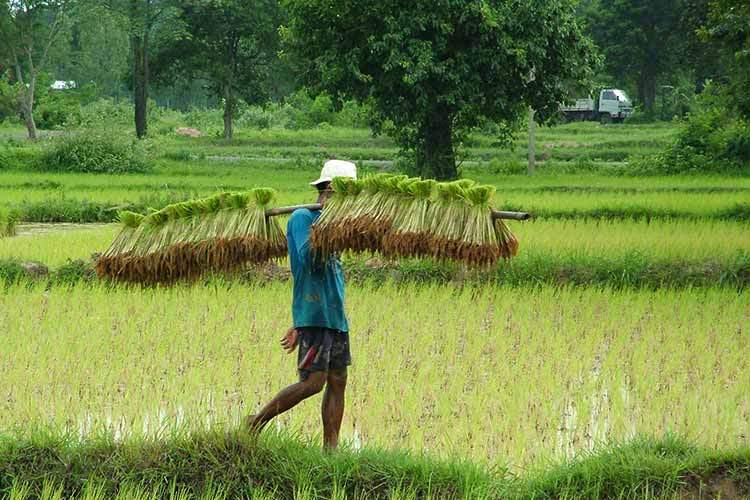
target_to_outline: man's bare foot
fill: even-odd
[[[243,429],[248,432],[254,435],[259,434],[263,427],[263,424],[258,421],[258,416],[255,414],[251,414],[244,417],[243,422]]]

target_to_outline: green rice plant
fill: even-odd
[[[467,196],[467,189],[471,184],[461,181],[446,183],[437,184],[437,199],[428,211],[430,246],[433,256],[440,260],[459,260],[460,258],[464,233],[468,219],[472,211],[471,205]]]
[[[276,192],[267,188],[257,188],[246,193],[222,193],[212,197],[169,205],[163,209],[143,215],[125,211],[119,214],[123,229],[109,248],[98,260],[96,265],[98,276],[140,283],[170,283],[182,278],[194,277],[208,271],[229,271],[247,263],[257,263],[286,256],[286,240],[278,221],[264,215]]]
[[[749,292],[721,289],[613,290],[607,287],[511,286],[447,286],[386,283],[378,287],[352,284],[346,289],[353,359],[341,440],[351,446],[397,447],[432,455],[458,455],[499,467],[523,467],[552,458],[583,455],[600,443],[625,441],[638,434],[660,436],[672,431],[704,447],[723,448],[745,442],[750,428],[748,309]],[[13,363],[0,363],[0,431],[48,426],[80,436],[91,436],[105,429],[119,438],[199,430],[223,424],[234,426],[280,388],[297,379],[296,364],[272,340],[289,325],[289,283],[139,289],[101,284],[67,288],[15,285],[0,294],[0,322],[3,326],[3,354]],[[279,417],[278,426],[305,439],[317,439],[321,405],[312,400]]]
[[[17,217],[13,212],[4,209],[0,206],[0,238],[7,237],[15,236],[16,233]]]

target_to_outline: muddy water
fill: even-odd
[[[93,230],[109,226],[112,224],[98,223],[81,224],[69,223],[35,223],[31,224],[22,224],[17,227],[17,236],[31,236],[82,230]]]

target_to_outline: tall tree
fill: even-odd
[[[647,111],[653,112],[659,79],[664,75],[674,70],[679,52],[686,37],[684,32],[680,30],[681,0],[599,0],[586,2],[585,14],[588,19],[589,28],[594,39],[601,49],[605,57],[605,70],[620,82],[633,83],[637,90],[638,97]]]
[[[152,38],[157,27],[164,22],[166,15],[171,12],[172,5],[169,0],[93,0],[95,5],[103,6],[116,15],[127,28],[131,59],[135,130],[137,138],[144,138],[148,131],[148,118],[147,111],[149,91],[149,84],[151,76],[150,65],[150,55]]]
[[[231,139],[233,135],[235,112],[240,98],[249,103],[260,103],[268,97],[268,67],[275,57],[280,14],[276,0],[189,0],[181,3],[178,16],[185,32],[166,45],[155,60],[156,75],[163,81],[180,77],[188,79],[199,79],[207,82],[207,91],[222,102],[224,113],[224,138]]]
[[[44,71],[49,62],[50,53],[70,24],[70,14],[74,4],[72,0],[10,0],[0,4],[0,47],[4,48],[0,54],[0,58],[12,68],[18,94],[17,100],[26,125],[29,139],[37,139],[37,131],[34,115],[34,107],[39,74]]]
[[[577,25],[573,0],[540,0],[532,2],[517,0],[286,0],[290,22],[286,35],[291,50],[307,63],[306,81],[317,89],[326,90],[339,99],[352,98],[372,103],[374,131],[380,132],[387,119],[395,126],[394,137],[403,149],[415,152],[416,168],[422,176],[448,180],[457,176],[454,145],[483,120],[491,120],[504,125],[518,124],[530,106],[535,109],[538,122],[543,123],[555,115],[571,81],[585,81],[593,65],[591,45]]]

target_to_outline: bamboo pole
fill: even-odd
[[[305,208],[311,210],[319,210],[323,207],[319,204],[305,204],[303,205],[299,205],[273,208],[266,211],[266,217],[270,217],[290,214],[296,210]],[[531,219],[532,217],[531,213],[492,210],[492,216],[494,219],[515,220],[523,221]]]

